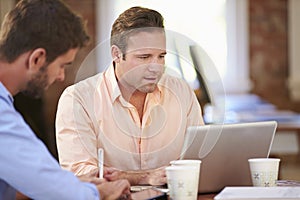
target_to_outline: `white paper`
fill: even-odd
[[[300,199],[300,187],[226,187],[213,199],[218,200],[252,200],[256,199],[271,200],[283,200]]]

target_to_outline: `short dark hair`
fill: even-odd
[[[10,63],[14,61],[22,54],[28,51],[38,48],[44,48],[46,51],[47,61],[51,62],[61,55],[74,48],[80,48],[88,44],[89,37],[85,29],[85,26],[81,17],[76,14],[60,0],[20,0],[16,7],[7,14],[4,19],[0,33],[0,60],[4,60]]]
[[[115,21],[112,27],[111,34],[110,42],[111,46],[114,45],[118,46],[121,50],[123,54],[125,54],[127,46],[127,40],[130,35],[132,31],[145,30],[144,28],[159,28],[164,29],[164,20],[161,14],[158,12],[154,10],[146,8],[140,7],[131,7],[125,11],[121,14],[119,16]]]

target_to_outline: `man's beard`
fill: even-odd
[[[45,89],[48,85],[48,78],[47,69],[48,65],[44,65],[44,66],[40,68],[39,72],[28,82],[25,88],[25,89],[21,92],[27,96],[29,96],[35,98],[39,98],[42,96]]]

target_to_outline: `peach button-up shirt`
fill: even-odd
[[[179,159],[184,139],[185,131],[188,126],[204,124],[201,113],[201,108],[194,93],[186,82],[178,78],[167,75],[163,75],[156,90],[152,93],[148,93],[145,100],[143,116],[141,121],[135,107],[125,100],[122,96],[116,80],[113,67],[111,66],[105,71],[71,86],[64,91],[59,101],[56,119],[56,135],[59,158],[60,163],[63,168],[74,172],[78,175],[86,173],[98,167],[97,148],[104,148],[104,165],[117,168],[123,170],[137,170],[152,169],[168,165],[170,160]]]

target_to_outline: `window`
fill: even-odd
[[[215,65],[223,83],[226,93],[243,93],[248,92],[250,84],[248,70],[247,17],[247,0],[215,0],[211,1],[203,0],[186,0],[182,1],[166,0],[117,0],[113,1],[107,0],[98,0],[98,23],[98,37],[99,45],[108,49],[106,50],[101,49],[99,54],[97,54],[100,62],[99,69],[101,72],[111,61],[109,50],[109,38],[112,23],[117,17],[121,13],[128,8],[135,6],[142,6],[154,9],[158,11],[164,16],[166,29],[184,35],[204,49]],[[186,76],[192,79],[196,75],[184,72]],[[180,61],[183,65],[185,61]]]

